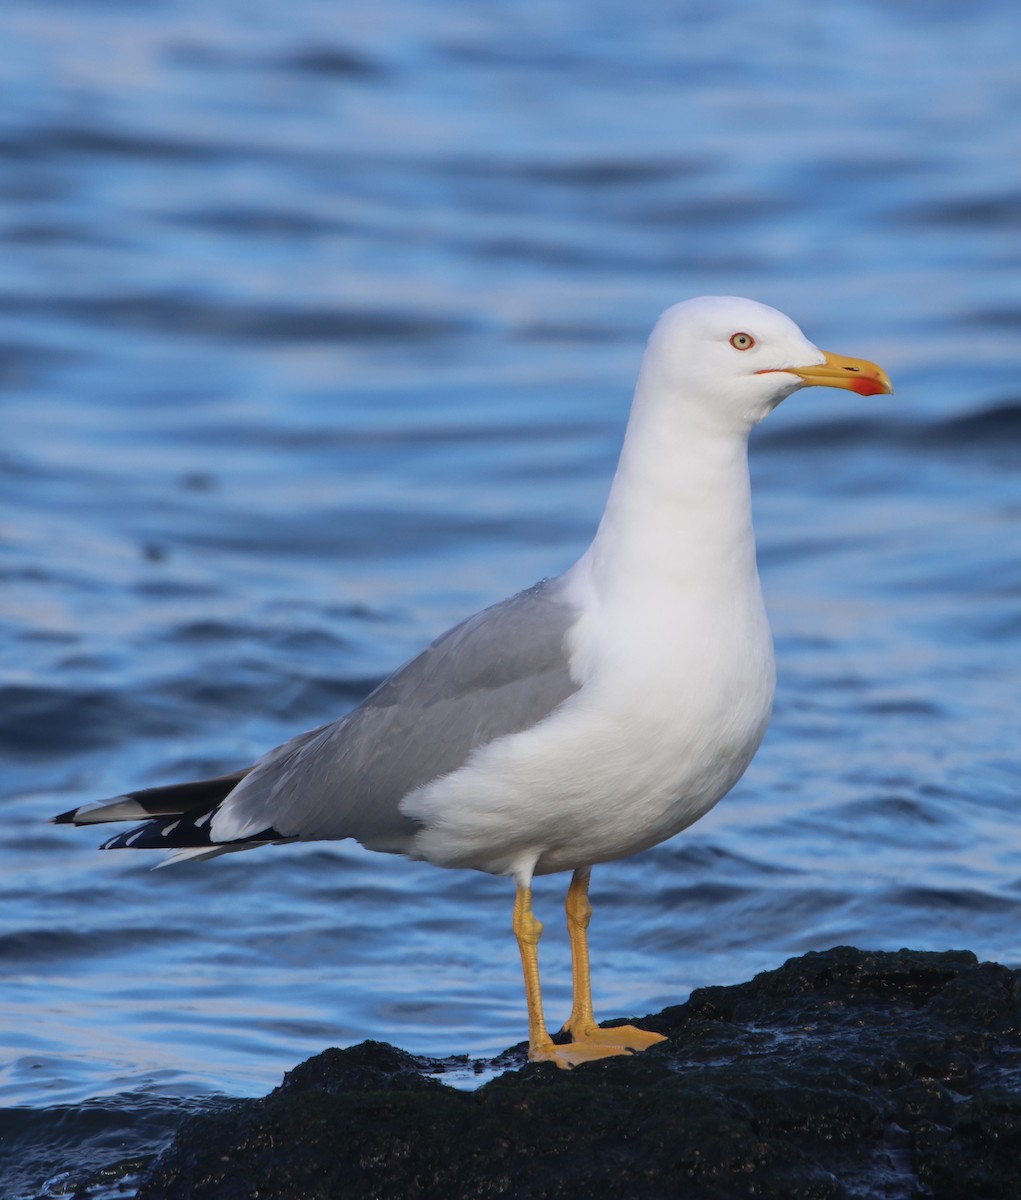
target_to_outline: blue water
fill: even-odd
[[[525,1035],[508,881],[408,864],[345,844],[280,848],[151,874],[148,855],[97,854],[97,833],[47,826],[50,814],[121,790],[236,768],[293,733],[341,714],[405,657],[463,615],[568,565],[587,544],[606,495],[644,337],[662,307],[700,292],[746,294],[784,309],[823,347],[880,361],[898,386],[892,400],[814,389],[791,398],[754,437],[753,468],[761,566],[778,648],[779,694],[770,734],[746,778],[712,814],[671,844],[595,871],[592,938],[598,1013],[639,1014],[831,944],[968,948],[1012,965],[1021,962],[1021,827],[1017,719],[1021,632],[1021,81],[1016,62],[1021,10],[1003,0],[968,4],[530,2],[378,3],[11,0],[0,9],[0,317],[3,835],[0,841],[0,1174],[0,1195],[57,1194],[80,1171],[152,1145],[203,1096],[260,1094],[309,1053],[375,1036],[421,1053],[491,1055]],[[565,879],[539,880],[545,992],[551,1024],[567,1015],[570,976],[560,910]]]

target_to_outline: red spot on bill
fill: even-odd
[[[884,393],[887,389],[878,381],[866,377],[862,377],[852,380],[849,385],[850,389],[862,396],[870,396]]]

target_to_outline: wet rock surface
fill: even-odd
[[[435,1077],[444,1066],[375,1041],[318,1055],[289,1073],[274,1093],[189,1120],[140,1188],[138,1200],[285,1200],[486,1197],[556,1200],[593,1196],[717,1198],[772,1197],[795,1200],[865,1197],[1004,1199],[1021,1195],[1021,972],[978,961],[968,951],[875,953],[841,948],[801,956],[743,985],[698,989],[688,1002],[637,1022],[670,1039],[640,1055],[603,1060],[565,1072],[546,1064],[521,1064],[472,1092],[452,1089]]]

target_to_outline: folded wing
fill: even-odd
[[[278,841],[354,838],[373,850],[405,851],[420,826],[400,810],[403,798],[434,779],[457,770],[476,748],[539,723],[579,688],[571,674],[566,635],[578,616],[559,579],[544,582],[477,614],[447,632],[381,684],[360,706],[335,722],[302,734],[272,751],[247,770],[213,780],[129,793],[102,806],[77,809],[54,819],[77,824],[144,819],[144,823],[109,840],[104,848],[158,848],[179,850],[177,857],[204,857]]]

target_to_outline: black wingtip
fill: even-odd
[[[48,823],[58,825],[75,823],[75,818],[79,810],[78,807],[55,816],[48,818]]]

